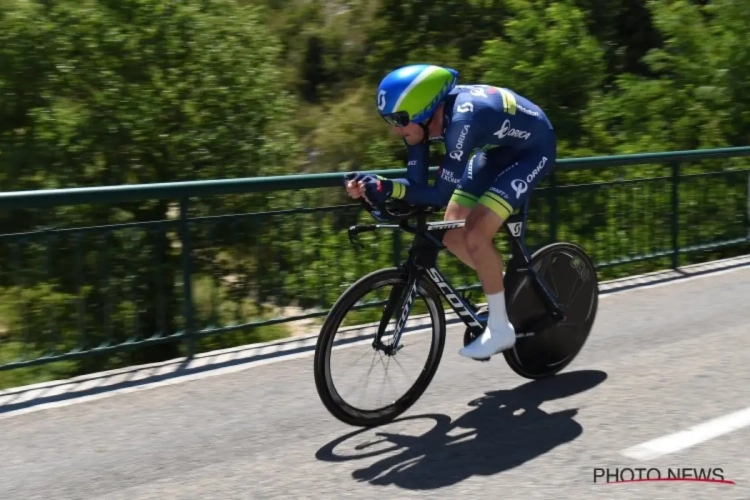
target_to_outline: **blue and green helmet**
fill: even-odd
[[[404,126],[410,122],[420,124],[427,120],[434,112],[448,93],[455,87],[458,77],[458,71],[449,68],[426,64],[417,64],[401,67],[391,72],[382,80],[378,88],[376,105],[380,114],[389,124],[396,126]]]

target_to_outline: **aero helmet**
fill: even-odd
[[[459,73],[452,69],[429,64],[406,65],[391,72],[382,80],[378,88],[377,99],[377,105],[379,113],[389,124],[397,126],[404,126],[411,122],[422,124],[432,115],[446,95],[455,87]]]

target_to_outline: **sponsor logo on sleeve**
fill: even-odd
[[[464,153],[463,146],[464,148],[464,142],[470,128],[470,124],[464,125],[461,133],[458,139],[454,150],[450,152],[449,157],[458,161],[461,161]]]

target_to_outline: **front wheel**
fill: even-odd
[[[547,308],[533,285],[531,276],[518,269],[511,262],[505,277],[506,303],[509,319],[516,329],[516,343],[514,347],[503,352],[506,361],[513,371],[524,378],[537,379],[549,377],[561,371],[573,361],[584,345],[593,326],[598,306],[598,289],[597,272],[589,256],[579,247],[570,243],[560,242],[545,246],[533,254],[529,265],[546,284],[565,310],[565,318],[560,322],[542,331],[527,331],[541,317],[547,314]]]
[[[440,297],[431,282],[424,278],[418,282],[417,295],[408,313],[424,313],[413,321],[410,314],[397,346],[392,345],[395,321],[401,317],[408,283],[408,272],[395,268],[376,271],[363,277],[348,288],[336,302],[327,316],[317,341],[314,362],[314,374],[317,391],[325,407],[336,418],[349,425],[369,427],[390,422],[410,408],[426,390],[438,367],[444,347],[446,331],[444,311]],[[419,374],[414,382],[400,395],[381,406],[367,409],[355,405],[344,398],[331,373],[331,360],[333,352],[345,351],[343,356],[349,366],[358,365],[366,369],[368,378],[376,364],[393,365],[396,371],[404,371],[403,363],[409,359],[413,351],[420,346],[429,348],[426,359],[417,370]],[[362,301],[363,296],[384,288],[393,289],[383,295],[384,300]],[[345,316],[351,313],[353,326],[341,327]],[[382,338],[376,339],[379,324],[387,325]],[[344,381],[350,381],[358,377],[348,377]],[[358,390],[352,398],[360,395]],[[382,304],[382,308],[373,307]]]

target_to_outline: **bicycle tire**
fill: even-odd
[[[554,280],[542,276],[558,297],[568,316],[564,322],[530,336],[522,336],[524,326],[547,310],[529,279],[513,265],[509,264],[505,279],[506,303],[509,319],[516,329],[517,337],[514,347],[502,352],[506,362],[515,373],[525,378],[533,380],[547,378],[555,375],[570,365],[580,352],[588,339],[598,311],[598,283],[596,270],[592,260],[582,248],[572,243],[556,242],[535,251],[529,263],[529,267],[535,267],[548,258],[553,259],[548,270],[556,269],[555,273],[558,277]],[[589,297],[572,307],[560,291],[554,289],[553,281],[559,288],[579,283],[574,279],[576,274],[582,283],[578,293],[587,290]],[[583,320],[570,325],[567,318],[578,318],[584,316]]]
[[[406,286],[408,282],[408,271],[396,268],[385,268],[371,273],[361,278],[350,286],[339,298],[327,315],[316,343],[314,359],[314,375],[317,392],[326,409],[336,418],[346,424],[359,427],[371,427],[391,422],[410,408],[421,396],[428,387],[438,368],[443,352],[446,335],[446,323],[444,309],[438,292],[426,277],[421,278],[417,287],[418,293],[426,302],[432,322],[433,331],[429,355],[420,375],[403,396],[385,407],[375,410],[361,410],[349,404],[339,395],[330,376],[330,359],[334,338],[345,315],[357,302],[362,296],[381,286],[400,284]]]

